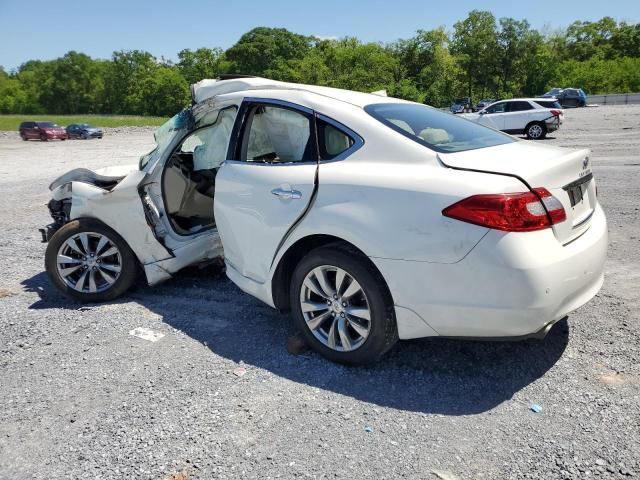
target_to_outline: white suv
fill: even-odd
[[[588,150],[572,150],[531,144],[425,105],[351,91],[252,78],[202,82],[193,87],[194,105],[171,119],[156,132],[157,148],[142,157],[139,166],[93,172],[81,168],[67,173],[51,184],[50,210],[55,223],[42,231],[48,244],[45,262],[50,279],[63,293],[82,301],[105,301],[126,292],[140,271],[150,285],[166,279],[185,266],[209,261],[224,254],[227,276],[244,291],[283,311],[291,311],[297,326],[314,349],[332,360],[352,364],[375,361],[399,339],[430,336],[483,337],[543,336],[553,324],[595,296],[602,283],[607,244],[606,218],[598,202]]]
[[[468,119],[489,127],[511,134],[525,135],[532,140],[543,139],[549,133],[558,129],[563,122],[564,116],[562,108],[556,101],[547,99],[531,99],[523,98],[498,101],[475,113],[463,115]]]

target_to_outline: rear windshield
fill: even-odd
[[[390,128],[421,144],[439,152],[445,153],[465,151],[510,143],[517,141],[507,135],[452,114],[437,110],[428,106],[406,103],[384,103],[365,106],[365,111],[373,117]]]
[[[560,109],[562,108],[560,104],[558,102],[549,100],[546,101],[542,100],[535,100],[535,103],[545,108],[553,108]]]
[[[37,122],[37,125],[41,128],[54,128],[58,127],[58,125],[54,123],[50,122]]]

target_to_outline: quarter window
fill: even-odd
[[[319,140],[320,154],[320,160],[331,160],[350,148],[354,143],[354,139],[336,127],[322,120],[318,119],[317,124]]]
[[[315,147],[311,129],[312,121],[311,117],[295,110],[269,105],[257,105],[250,110],[241,143],[240,160],[251,162],[278,163],[285,163],[309,161],[316,161]]]

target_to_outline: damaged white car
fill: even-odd
[[[52,183],[49,207],[55,222],[42,231],[47,246],[45,267],[53,283],[66,294],[83,301],[104,301],[125,293],[141,270],[150,285],[163,281],[185,266],[208,262],[223,255],[228,277],[244,291],[281,310],[289,310],[310,346],[332,360],[355,365],[375,361],[398,340],[429,336],[486,337],[543,336],[554,323],[592,298],[602,285],[607,243],[606,219],[597,199],[587,151],[533,145],[453,115],[418,104],[369,94],[253,78],[202,81],[192,87],[193,106],[174,117],[156,132],[157,147],[133,169],[72,170]]]

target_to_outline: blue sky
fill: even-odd
[[[606,15],[636,23],[640,21],[640,0],[569,0],[559,1],[540,0],[536,2],[448,0],[435,2],[424,0],[326,0],[307,2],[302,0],[184,1],[88,0],[82,1],[0,0],[0,64],[9,70],[29,59],[52,59],[74,49],[98,58],[109,58],[115,49],[142,49],[173,60],[182,48],[215,47],[229,48],[245,32],[256,26],[284,27],[298,33],[329,37],[358,36],[361,40],[386,42],[409,37],[418,29],[429,29],[442,25],[450,29],[455,21],[463,19],[469,11],[475,8],[492,11],[496,17],[508,16],[527,20],[536,28],[563,28],[575,20],[596,20]]]

